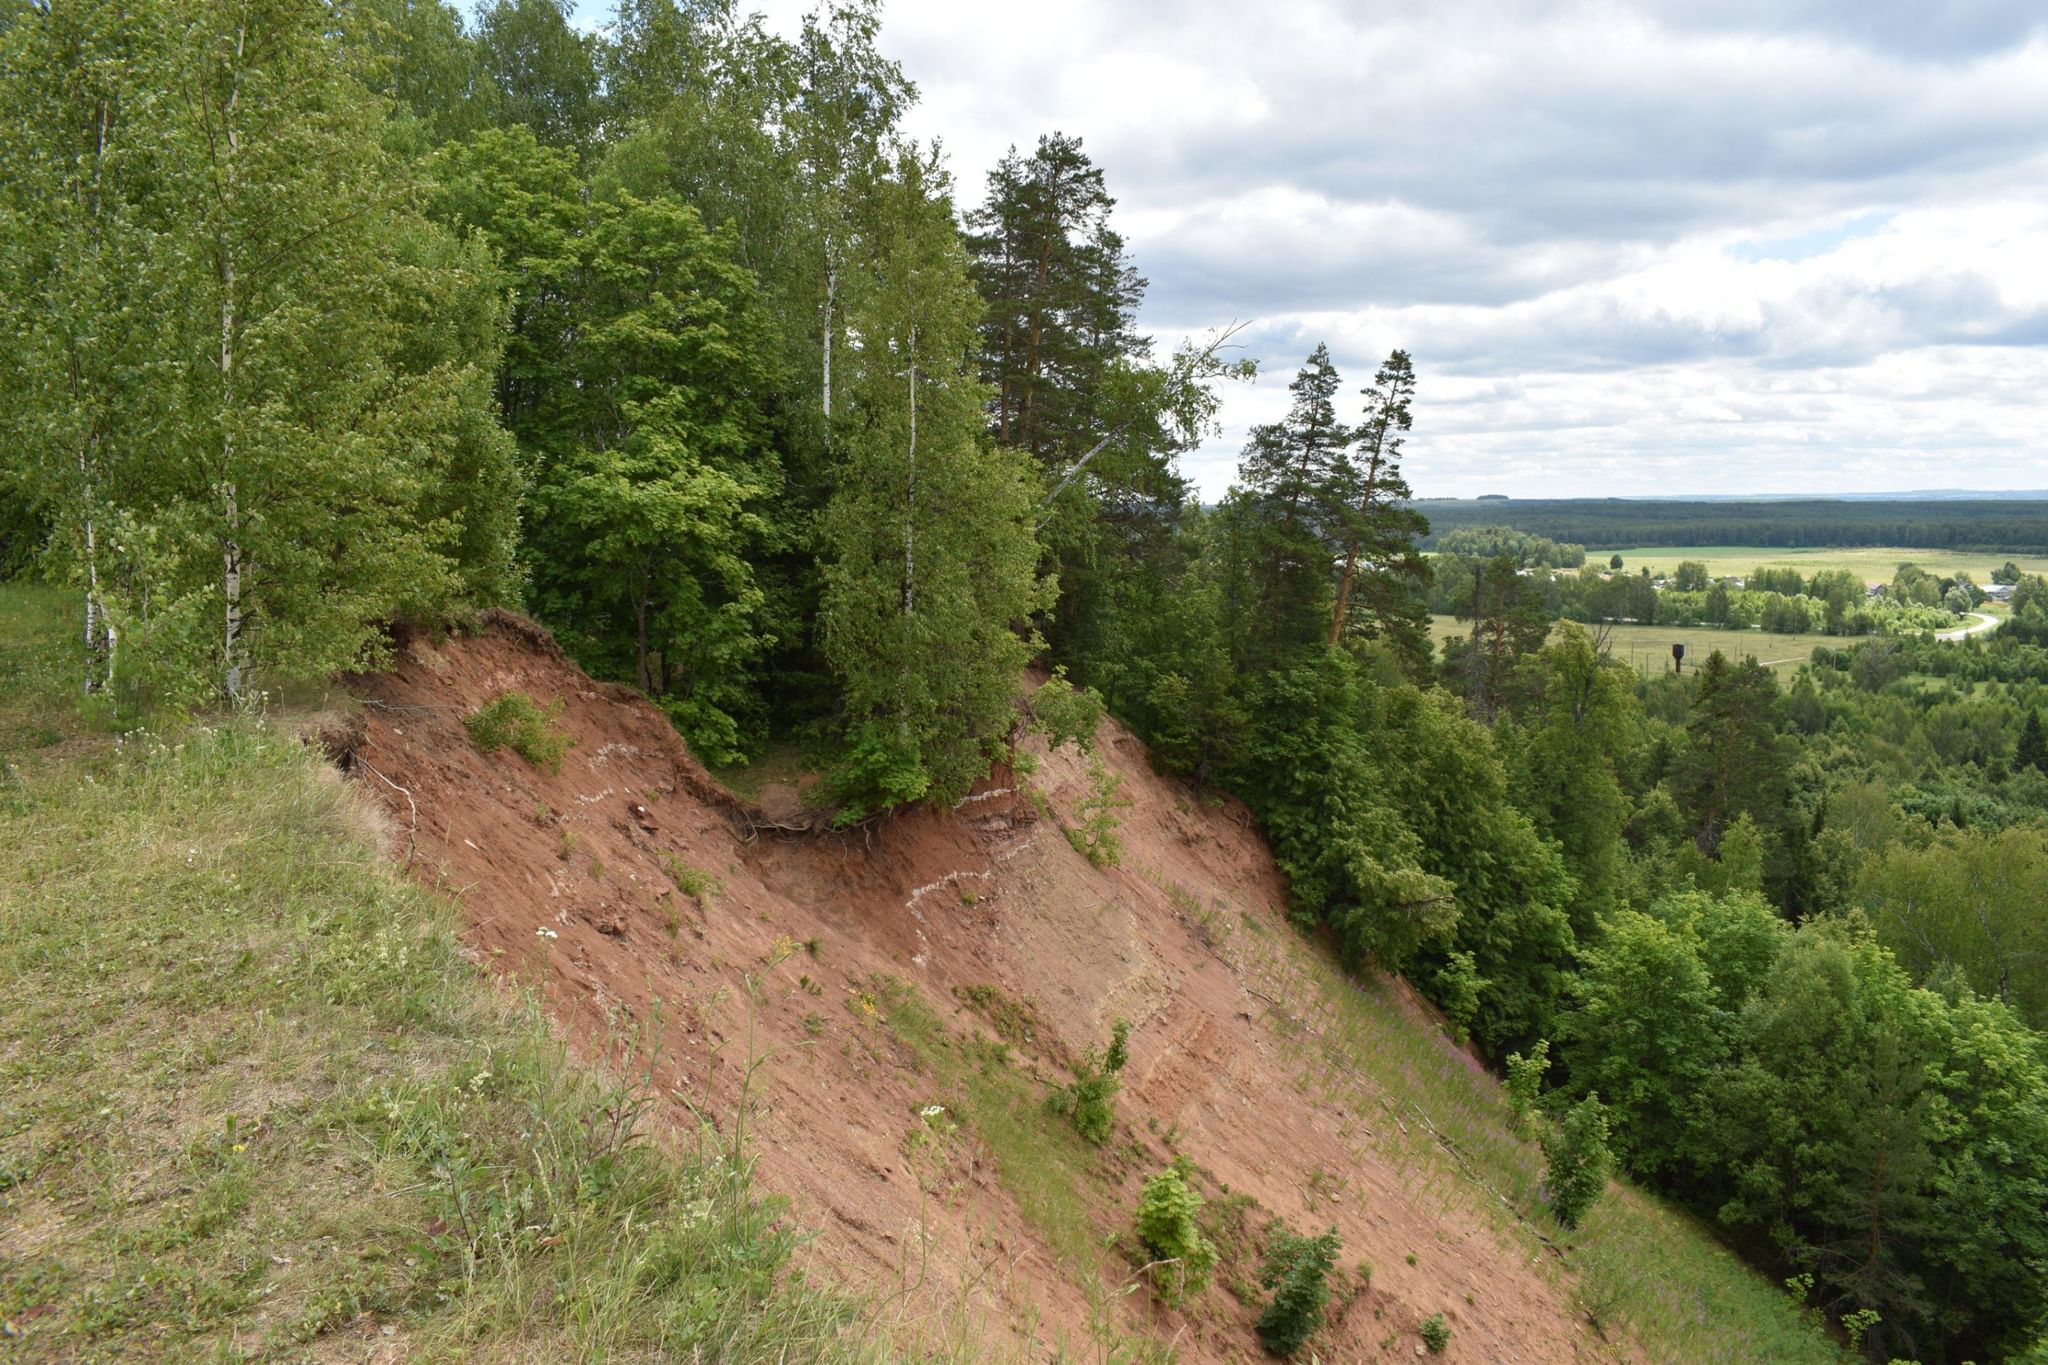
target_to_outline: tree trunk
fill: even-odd
[[[652,692],[652,678],[649,665],[648,622],[648,613],[651,583],[651,571],[643,567],[640,577],[640,585],[636,597],[636,671],[637,685],[643,693]]]
[[[825,297],[823,315],[822,386],[822,407],[824,423],[824,445],[826,453],[831,453],[833,331],[833,316],[836,291],[836,261],[828,241],[825,256]]]
[[[902,611],[906,618],[914,613],[914,543],[916,476],[917,411],[916,329],[913,325],[909,335],[909,408],[908,473],[906,493]]]
[[[1340,641],[1348,613],[1348,598],[1358,559],[1360,533],[1354,532],[1347,540],[1345,558],[1338,591],[1333,608],[1333,616],[1327,645],[1333,649]],[[1380,456],[1377,448],[1368,462],[1366,480],[1359,506],[1361,524],[1369,516],[1380,467]]]

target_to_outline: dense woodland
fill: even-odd
[[[1420,374],[1404,350],[1349,378],[1319,346],[1291,379],[1288,416],[1253,432],[1229,497],[1203,508],[1174,465],[1210,429],[1221,385],[1250,375],[1227,333],[1166,356],[1136,326],[1145,284],[1112,222],[1113,196],[1079,137],[1051,131],[966,187],[900,127],[916,88],[876,47],[879,13],[861,4],[822,12],[786,40],[721,1],[627,0],[601,35],[578,33],[549,0],[499,0],[467,22],[447,5],[403,0],[13,4],[0,9],[1,536],[13,565],[70,583],[86,606],[80,680],[121,715],[257,703],[271,690],[380,664],[397,623],[438,630],[498,603],[534,613],[592,673],[636,684],[713,765],[796,743],[821,770],[842,822],[959,797],[1009,751],[1027,664],[1063,669],[1040,709],[1093,694],[1197,789],[1240,795],[1264,824],[1304,931],[1327,934],[1355,965],[1406,973],[1563,1133],[1606,1130],[1626,1171],[1685,1204],[1884,1360],[2014,1359],[2048,1327],[2048,887],[2048,584],[2022,583],[2010,627],[1961,646],[1884,636],[1824,652],[1787,687],[1751,661],[1641,681],[1558,616],[1507,543],[1473,542],[1460,581],[1438,578],[1420,551],[1438,504],[1415,504],[1403,472]],[[2024,512],[1944,506],[1941,532],[1905,531],[1880,503],[1747,508],[1746,542],[2048,545]],[[1614,518],[1489,501],[1483,518],[1572,544],[1705,540],[1695,523],[1616,503]],[[1471,631],[1442,652],[1429,639],[1431,593],[1456,603]]]
[[[1622,499],[1540,500],[1487,498],[1471,500],[1428,500],[1423,507],[1438,534],[1475,526],[1504,525],[1551,539],[1593,547],[1735,545],[1790,548],[1807,547],[1898,546],[2020,554],[2048,553],[2048,500],[1793,500],[1758,502],[1699,502]]]

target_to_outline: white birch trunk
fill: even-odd
[[[904,542],[903,615],[908,616],[914,613],[914,532],[916,481],[917,405],[916,356],[915,352],[916,330],[914,325],[910,331],[909,408],[908,475],[907,479]]]
[[[829,455],[831,449],[833,321],[836,290],[836,262],[828,242],[825,255],[825,298],[823,316],[822,387],[822,409],[824,421],[824,448]]]

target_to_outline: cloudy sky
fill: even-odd
[[[890,0],[883,42],[922,90],[911,131],[944,139],[966,200],[1004,149],[1056,128],[1082,137],[1120,201],[1115,218],[1151,286],[1142,322],[1165,343],[1236,318],[1265,375],[1229,398],[1225,433],[1191,459],[1188,470],[1212,496],[1229,483],[1246,426],[1284,412],[1286,383],[1313,345],[1325,340],[1355,388],[1393,346],[1412,352],[1420,391],[1406,468],[1419,495],[1559,496],[2048,487],[2048,10],[2036,0],[1642,0],[1631,3],[1441,0],[1428,5],[1040,0],[1031,6]],[[804,0],[762,5],[775,26],[792,32]]]

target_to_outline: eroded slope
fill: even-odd
[[[362,720],[329,746],[391,812],[410,868],[460,901],[469,948],[503,976],[535,985],[575,1046],[593,1055],[638,1040],[676,1132],[746,1122],[765,1186],[788,1196],[828,1274],[883,1294],[882,1309],[936,1336],[957,1334],[1023,1357],[1096,1355],[1120,1336],[1171,1341],[1183,1361],[1253,1358],[1255,1251],[1270,1218],[1342,1232],[1345,1270],[1319,1350],[1325,1359],[1413,1358],[1421,1319],[1442,1311],[1454,1330],[1446,1359],[1549,1361],[1616,1354],[1573,1307],[1567,1271],[1404,1102],[1404,1060],[1359,1056],[1329,1001],[1336,975],[1283,921],[1283,886],[1245,812],[1153,774],[1136,739],[1105,722],[1097,752],[1122,781],[1122,864],[1095,868],[1062,835],[1091,784],[1087,757],[1030,743],[1040,765],[1028,780],[1000,772],[952,812],[915,811],[858,833],[811,830],[793,802],[772,817],[724,792],[690,757],[659,712],[626,689],[591,682],[537,628],[500,614],[480,637],[407,644],[392,673],[358,681]],[[1181,1312],[1125,1288],[1137,1269],[1125,1243],[1140,1183],[1179,1151],[1196,1163],[1227,1252],[1212,1289]],[[1120,1017],[1134,1025],[1116,1136],[1104,1149],[1084,1148],[1041,1098]],[[461,724],[467,712],[512,688],[565,703],[560,725],[576,740],[556,774],[506,752],[479,754]],[[1446,1041],[1432,1064],[1462,1063]]]

